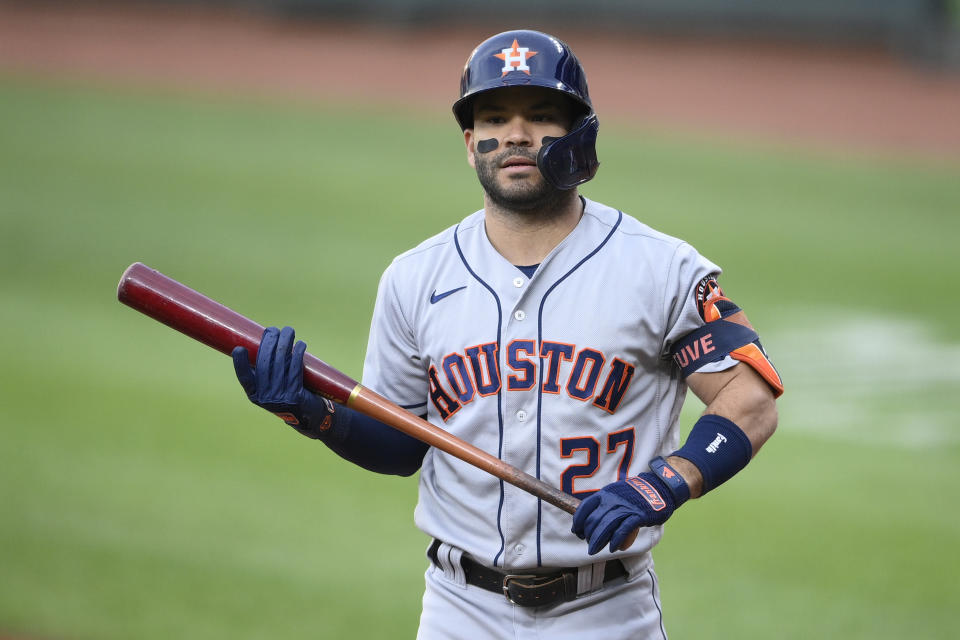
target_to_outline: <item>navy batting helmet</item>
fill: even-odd
[[[581,64],[567,44],[548,34],[531,30],[515,30],[501,33],[489,38],[476,47],[467,60],[461,77],[460,98],[453,104],[453,112],[462,129],[472,128],[473,124],[473,99],[479,94],[504,87],[521,86],[537,86],[557,91],[569,97],[580,111],[571,131],[563,137],[545,139],[537,158],[539,170],[549,182],[561,189],[570,189],[593,178],[598,168],[595,145],[599,124],[589,96],[585,74]]]

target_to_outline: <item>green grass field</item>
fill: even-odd
[[[416,480],[380,477],[354,468],[246,402],[227,359],[117,303],[114,290],[124,267],[140,260],[266,324],[293,324],[318,356],[359,378],[376,281],[391,257],[481,206],[453,121],[410,113],[97,89],[7,77],[0,84],[0,633],[43,638],[413,638],[419,614],[426,538],[413,527]],[[613,123],[601,133],[602,170],[583,192],[688,240],[726,269],[724,288],[751,315],[786,382],[779,431],[744,475],[675,515],[657,552],[667,625],[672,638],[954,638],[957,624],[960,467],[960,347],[953,247],[960,237],[960,167],[708,143],[659,135]],[[690,402],[687,425],[699,408]]]

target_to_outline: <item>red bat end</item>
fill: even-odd
[[[255,357],[264,328],[258,324],[188,287],[141,263],[133,263],[124,273],[118,286],[118,299],[125,304],[229,356],[235,346],[244,346],[250,351],[252,363]]]
[[[117,294],[119,301],[164,324],[229,356],[237,345],[246,347],[254,365],[264,327],[204,295],[139,262],[131,265],[125,270],[118,285]],[[313,356],[305,354],[304,386],[313,391],[335,402],[346,404],[358,383]]]

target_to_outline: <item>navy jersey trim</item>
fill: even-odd
[[[488,290],[496,302],[498,315],[496,337],[497,353],[499,358],[501,342],[502,307],[498,296],[492,287],[477,275],[469,264],[464,255],[459,242],[458,233],[460,224],[454,230],[454,245],[463,264],[472,277]],[[504,491],[504,481],[500,479],[499,484],[500,494],[497,512],[497,528],[501,542],[501,546],[493,560],[493,566],[498,566],[501,557],[505,550],[505,538],[501,524],[502,510],[505,496]],[[498,426],[498,450],[497,457],[502,460],[503,434],[502,396],[502,383],[497,390]],[[499,369],[499,361],[497,365]]]
[[[657,579],[655,573],[650,569],[648,569],[648,574],[651,579],[651,598],[658,612],[659,624],[660,630],[663,640],[667,640],[667,635],[663,623],[663,615],[661,605],[657,597]]]
[[[618,211],[618,219],[602,242],[592,251],[555,282],[543,295],[538,312],[538,353],[542,355],[543,312],[546,300],[555,288],[601,250],[606,244],[619,227],[623,217],[622,211]],[[537,391],[536,466],[536,478],[541,479],[541,427],[544,362],[543,356],[539,354],[539,382]],[[542,500],[538,498],[537,503],[537,565],[542,567],[542,559],[541,550]]]

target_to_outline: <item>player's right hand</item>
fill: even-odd
[[[251,368],[248,350],[241,346],[234,348],[232,354],[236,376],[251,402],[273,413],[302,434],[312,438],[319,438],[329,429],[334,409],[333,405],[303,387],[303,360],[307,345],[301,340],[294,344],[295,332],[290,326],[279,330],[274,326],[265,329],[258,349],[255,366]]]
[[[595,555],[608,544],[611,553],[618,549],[635,529],[664,523],[679,505],[669,487],[654,473],[644,472],[637,476],[609,484],[583,500],[574,514],[572,532],[588,542],[588,555]]]

